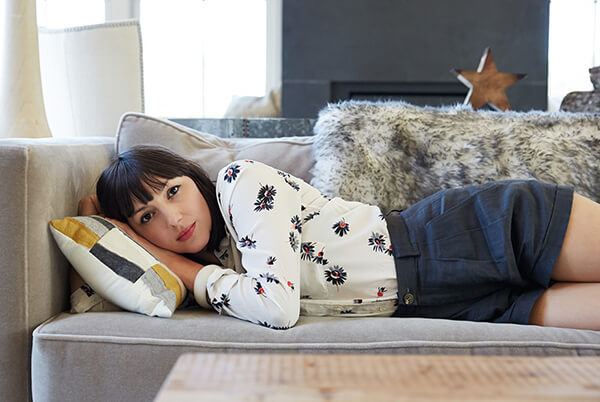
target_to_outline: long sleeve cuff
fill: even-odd
[[[222,267],[215,265],[206,265],[199,271],[194,280],[194,297],[196,301],[201,307],[209,309],[211,308],[210,300],[207,300],[207,287],[208,277],[217,269]]]

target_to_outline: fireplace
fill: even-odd
[[[527,77],[505,90],[514,110],[547,109],[547,77],[549,0],[418,0],[283,0],[282,19],[282,117],[315,117],[328,102],[350,99],[378,100],[382,99],[403,100],[419,105],[449,105],[463,102],[469,90],[450,73],[451,68],[476,70],[482,53],[486,47],[491,47],[499,72],[528,73]]]
[[[453,83],[442,82],[434,83],[388,82],[384,83],[370,82],[332,82],[330,102],[336,102],[340,100],[368,100],[372,101],[381,100],[399,100],[408,102],[417,105],[432,105],[436,106],[457,104],[458,103],[463,103],[469,89],[459,82]]]

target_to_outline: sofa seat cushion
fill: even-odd
[[[51,395],[57,400],[69,398],[69,385],[75,380],[87,393],[91,400],[114,400],[116,386],[123,385],[119,394],[123,400],[151,400],[156,394],[178,356],[186,352],[234,353],[238,352],[325,353],[449,354],[563,356],[600,355],[600,332],[508,324],[496,324],[413,318],[362,318],[300,317],[296,326],[287,330],[273,330],[240,320],[198,309],[177,311],[170,319],[154,318],[135,313],[123,312],[73,314],[61,313],[38,327],[33,334],[32,371],[34,400],[41,395]]]

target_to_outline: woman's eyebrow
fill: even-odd
[[[133,212],[132,216],[133,216],[140,212],[148,207],[148,206],[146,203],[139,208]],[[169,180],[168,180],[163,183],[162,184],[161,182],[162,186],[158,192],[159,193],[160,193],[165,190],[168,186]]]
[[[133,216],[140,212],[146,208],[147,208],[147,204],[144,204],[143,206],[133,212],[132,216]]]

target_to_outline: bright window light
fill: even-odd
[[[168,118],[189,117],[221,117],[235,96],[264,96],[266,91],[266,17],[266,0],[139,0],[139,15],[143,41],[145,110],[149,114]],[[49,28],[60,28],[105,23],[106,5],[104,0],[36,0],[38,25]],[[134,4],[137,0],[117,0]]]
[[[147,114],[169,117],[221,117],[234,96],[264,96],[266,83],[266,0],[140,0],[140,15],[144,52],[145,104]]]
[[[567,93],[575,91],[591,91],[593,87],[589,78],[589,68],[596,66],[600,63],[600,43],[598,39],[600,31],[598,16],[600,8],[596,0],[550,0],[549,48],[548,107],[551,112],[559,109],[561,101]]]
[[[139,0],[144,57],[145,101],[146,113],[165,117],[221,117],[234,96],[264,96],[266,87],[266,0]],[[592,90],[588,69],[600,64],[600,7],[597,0],[550,0],[548,107],[552,112],[558,109],[563,98],[568,92]],[[36,0],[38,25],[50,28],[58,28],[103,23],[105,18],[105,0]]]
[[[37,21],[39,26],[53,29],[57,29],[76,26],[89,25],[104,23],[105,15],[105,4],[104,0],[37,0],[36,5]]]

